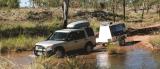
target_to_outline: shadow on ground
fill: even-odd
[[[126,41],[125,46],[132,46],[142,41],[129,41],[131,42],[127,42]]]
[[[120,20],[123,19],[123,15],[116,14],[110,13],[112,12],[98,11],[92,11],[94,12],[85,11],[83,12],[81,11],[77,12],[73,17],[77,17],[86,18],[93,18],[94,17],[101,21],[104,21],[113,20],[114,15],[116,18],[116,20]]]
[[[53,32],[58,29],[60,29],[60,28],[58,25],[53,27],[43,26],[38,26],[25,28],[21,27],[21,26],[10,29],[0,30],[0,38],[3,39],[11,38],[18,37],[20,35],[24,35],[32,37],[39,36],[47,36]]]
[[[88,55],[92,53],[94,53],[106,51],[106,47],[102,46],[103,47],[96,48],[91,52],[90,53],[86,53],[85,51],[81,49],[82,50],[78,50],[67,52],[67,56],[72,57],[74,57],[82,55]]]
[[[153,27],[149,27],[140,29],[136,29],[130,28],[128,29],[128,33],[126,33],[130,36],[137,35],[147,35],[151,34],[160,33],[160,26],[157,26]]]

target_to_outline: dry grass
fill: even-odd
[[[53,57],[55,56],[50,57],[46,57],[42,56],[41,57],[37,57],[33,62],[32,64],[28,65],[21,65],[20,67],[9,60],[2,57],[0,57],[1,62],[0,65],[0,69],[12,69],[16,68],[25,69],[85,69],[83,68],[88,69],[96,69],[96,67],[95,63],[91,63],[87,62],[87,59],[83,58],[68,58],[68,57],[61,59]]]
[[[130,13],[128,15],[129,19],[128,17],[127,21],[131,21],[132,22],[128,22],[126,23],[128,27],[135,28],[141,28],[153,25],[158,24],[159,24],[160,20],[159,15],[155,12],[157,11],[150,11],[149,13],[145,13],[144,16],[143,22],[138,21],[141,20],[141,13],[135,13],[132,11],[127,12]]]
[[[158,36],[154,36],[154,37],[150,39],[150,43],[156,48],[160,48],[160,35],[156,35]]]
[[[0,65],[0,69],[14,69],[15,65],[14,63],[9,60],[5,58],[0,56],[0,61],[1,61]]]
[[[121,55],[126,53],[126,50],[125,50],[119,47],[121,46],[118,45],[113,43],[109,43],[107,46],[107,48],[108,54],[113,55]]]
[[[43,57],[38,57],[35,61],[30,67],[29,65],[29,69],[85,69],[83,68],[88,69],[95,69],[95,65],[94,67],[93,64],[88,62],[87,61],[86,59],[78,58],[68,58],[68,57],[61,59],[56,58],[53,56],[48,58],[46,57],[41,56]]]

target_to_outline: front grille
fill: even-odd
[[[41,49],[46,49],[42,46],[37,45],[36,48],[36,50]]]

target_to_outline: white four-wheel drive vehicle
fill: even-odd
[[[93,48],[96,44],[96,40],[94,34],[94,33],[91,27],[89,27],[89,23],[90,22],[82,20],[84,21],[79,21],[71,23],[67,26],[67,29],[58,30],[54,32],[54,33],[50,35],[48,39],[44,41],[36,43],[34,50],[34,54],[37,56],[42,55],[46,55],[50,56],[51,55],[55,55],[59,57],[64,57],[66,52],[75,50],[79,49],[83,49],[87,52],[91,52]]]

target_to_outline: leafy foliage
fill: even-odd
[[[4,7],[13,8],[18,8],[19,6],[19,0],[0,0],[0,7]]]

